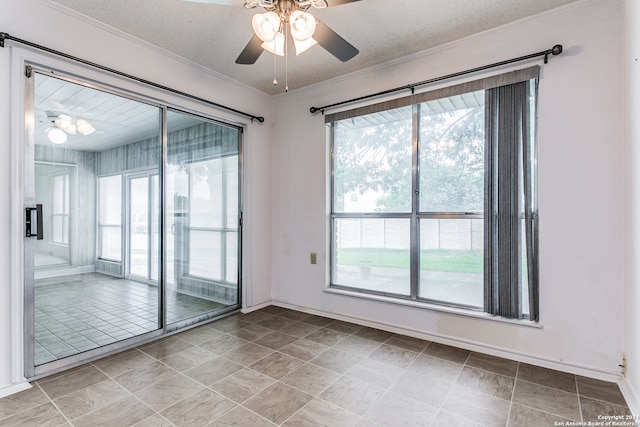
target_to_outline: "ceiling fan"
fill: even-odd
[[[182,0],[187,1],[220,5],[243,6],[249,10],[261,5],[267,12],[254,15],[252,22],[254,35],[235,61],[238,64],[254,64],[264,50],[286,57],[287,35],[291,34],[297,55],[318,44],[344,63],[360,53],[356,48],[326,25],[311,15],[308,11],[311,7],[319,9],[355,2],[361,0]]]

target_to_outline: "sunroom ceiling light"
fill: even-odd
[[[68,134],[72,134],[72,135],[76,133],[76,126],[74,120],[69,116],[64,114],[60,114],[54,121],[55,126],[56,126],[64,131]]]
[[[62,130],[56,127],[50,127],[47,133],[48,138],[52,143],[57,144],[62,144],[66,142],[67,140],[67,134]]]
[[[48,137],[50,141],[56,144],[64,144],[67,140],[67,135],[75,135],[77,132],[84,136],[94,133],[96,130],[86,119],[75,119],[66,114],[61,114],[54,112],[47,112],[48,119],[51,124],[49,128],[46,131]]]
[[[75,124],[77,132],[81,133],[84,137],[85,136],[89,135],[95,132],[96,130],[90,123],[83,119],[78,119]]]
[[[65,114],[60,114],[54,121],[55,126],[62,130],[68,134],[73,135],[78,132],[83,135],[86,136],[95,132],[95,129],[90,123],[83,119],[78,119],[76,120],[69,116]]]

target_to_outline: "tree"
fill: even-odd
[[[484,107],[478,107],[435,115],[423,116],[421,137],[420,166],[420,203],[421,211],[449,212],[482,212],[484,195]]]
[[[334,146],[334,200],[336,211],[342,211],[344,207],[344,195],[355,192],[362,194],[371,191],[388,195],[392,194],[398,201],[391,209],[380,209],[384,211],[398,211],[399,205],[408,202],[410,209],[411,191],[411,109],[406,109],[396,115],[400,119],[363,126],[342,126],[338,124]]]
[[[382,212],[411,212],[412,178],[412,116],[411,106],[368,116],[337,124],[334,143],[334,207],[337,212],[344,211],[344,195],[355,192],[362,194],[371,191],[379,194],[376,204],[376,210]],[[484,168],[484,108],[481,106],[462,110],[431,114],[423,113],[420,118],[420,187],[420,210],[446,212],[465,211],[482,211]],[[429,109],[424,105],[423,112]]]

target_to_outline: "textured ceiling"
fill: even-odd
[[[363,0],[320,10],[309,10],[319,19],[361,51],[356,57],[345,63],[341,62],[318,45],[298,57],[290,56],[288,62],[288,86],[292,90],[417,52],[569,3],[576,0]],[[273,87],[274,69],[273,55],[264,52],[254,65],[237,65],[234,61],[252,36],[251,17],[264,9],[248,10],[242,7],[217,5],[179,0],[51,0],[81,13],[269,94],[281,93],[284,89],[284,60],[278,56],[277,87]]]

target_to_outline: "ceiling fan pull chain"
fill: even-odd
[[[288,29],[290,24],[285,23],[284,25],[285,29],[285,47],[284,51],[285,61],[285,92],[288,92]]]
[[[276,78],[277,72],[277,66],[276,62],[277,60],[277,56],[274,52],[273,57],[273,65],[274,63],[273,70],[273,76],[274,74],[273,85],[276,86],[277,86],[278,83]]]

